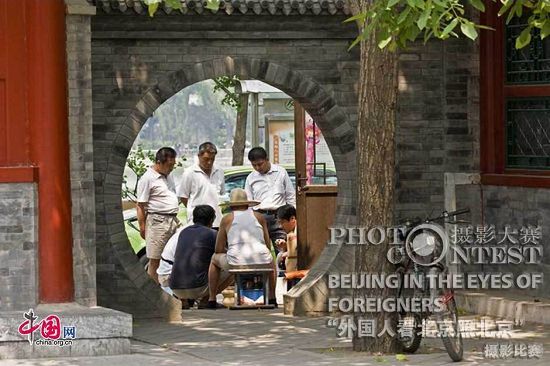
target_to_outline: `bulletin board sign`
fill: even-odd
[[[266,116],[266,135],[267,148],[270,160],[272,162],[276,164],[282,164],[295,165],[295,148],[294,125],[293,115],[286,116]]]

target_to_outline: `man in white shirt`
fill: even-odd
[[[178,228],[166,244],[161,255],[161,259],[160,264],[157,270],[158,277],[160,286],[162,287],[169,288],[169,279],[172,269],[179,236],[182,230],[188,226]]]
[[[172,270],[174,259],[176,249],[179,235],[185,227],[179,227],[166,244],[162,252],[159,266],[157,272],[159,283],[162,289],[170,295],[172,296],[174,295],[173,291],[169,288],[169,277]],[[182,308],[185,305],[182,301]]]
[[[140,236],[146,240],[146,254],[149,259],[148,274],[154,281],[158,283],[158,277],[156,271],[159,266],[162,251],[167,242],[176,230],[179,223],[177,216],[179,204],[175,191],[175,185],[173,179],[170,174],[174,168],[176,156],[175,150],[169,147],[163,147],[157,151],[155,159],[155,164],[147,170],[145,174],[139,179],[137,191],[137,216],[140,229]]]
[[[287,204],[296,207],[296,196],[295,189],[286,170],[282,167],[272,163],[268,160],[266,151],[261,147],[255,147],[249,151],[248,158],[252,165],[254,171],[248,175],[245,184],[245,190],[249,199],[261,202],[252,209],[263,214],[268,226],[270,239],[274,242],[278,239],[286,240],[286,234],[277,221],[276,213],[278,208]]]
[[[181,201],[187,208],[187,223],[193,223],[193,209],[199,205],[209,205],[216,211],[216,217],[212,227],[218,228],[222,217],[222,213],[219,204],[219,196],[225,193],[224,173],[222,169],[217,168],[214,163],[217,152],[216,146],[210,142],[205,142],[199,146],[198,157],[198,163],[186,169],[183,175],[182,180],[177,190],[177,194]]]

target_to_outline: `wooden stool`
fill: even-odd
[[[229,269],[229,273],[235,275],[235,300],[234,305],[228,308],[232,310],[241,309],[273,309],[274,305],[268,303],[269,297],[270,282],[269,277],[272,275],[273,269],[264,267],[262,268],[244,268],[240,267],[238,268],[233,268]],[[263,298],[263,304],[244,304],[241,300],[241,294],[246,291],[253,291],[257,295],[257,291],[261,291]],[[254,279],[254,277],[261,277],[262,285],[262,289],[245,289],[242,282],[248,277]]]

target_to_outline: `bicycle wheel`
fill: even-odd
[[[407,332],[403,332],[397,336],[398,340],[401,344],[403,352],[408,353],[415,353],[420,346],[422,338],[422,318],[420,314],[412,313],[403,313],[405,314],[398,313],[398,319],[408,330]]]
[[[440,311],[435,312],[435,316],[439,333],[445,348],[451,359],[456,362],[463,360],[463,342],[459,326],[458,313],[453,291],[452,290],[438,289],[440,290],[435,289],[436,295],[441,301],[443,309]]]
[[[402,312],[398,312],[398,320],[402,327],[402,331],[397,333],[397,337],[402,347],[403,352],[408,353],[413,353],[417,351],[421,343],[422,337],[422,316],[420,313]],[[397,294],[398,298],[414,298],[416,294],[414,290],[404,288],[403,281],[404,272],[401,268],[396,271],[400,276],[400,282]]]

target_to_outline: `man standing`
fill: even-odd
[[[252,209],[263,214],[268,226],[270,239],[274,242],[278,239],[282,239],[286,241],[286,233],[277,222],[276,215],[277,209],[282,206],[288,204],[296,207],[296,198],[295,189],[286,170],[282,167],[278,165],[270,163],[267,157],[267,152],[261,147],[255,147],[249,151],[248,158],[252,165],[255,171],[249,174],[245,183],[245,190],[249,199],[260,202],[261,203]]]
[[[183,175],[182,180],[178,188],[177,194],[181,201],[187,208],[187,219],[188,223],[193,223],[193,209],[199,205],[209,205],[215,210],[216,216],[213,225],[214,228],[218,228],[222,217],[221,210],[219,206],[219,195],[225,194],[224,177],[224,171],[214,166],[214,163],[217,152],[216,146],[210,142],[206,142],[199,145],[198,158],[198,163],[186,169]]]
[[[137,191],[137,216],[140,229],[140,236],[146,240],[146,253],[149,260],[148,275],[158,284],[157,268],[158,269],[162,252],[166,243],[175,232],[179,223],[177,216],[179,203],[175,191],[175,187],[173,179],[170,174],[174,168],[176,156],[175,150],[169,147],[163,147],[157,151],[155,159],[155,164],[147,170],[145,174],[139,179]]]

